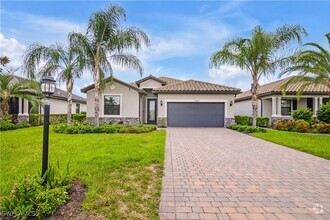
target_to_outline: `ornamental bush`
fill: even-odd
[[[17,123],[18,124],[8,123],[0,122],[0,131],[13,130],[19,129],[22,128],[30,127],[30,126],[27,122]]]
[[[74,121],[82,123],[83,122],[86,120],[86,114],[73,114],[72,117]]]
[[[257,117],[257,121],[256,123],[258,127],[268,127],[269,125],[270,120],[269,117]],[[252,122],[252,119],[251,120]]]
[[[330,123],[330,102],[329,102],[325,104],[321,105],[317,112],[317,117],[319,121],[327,123]]]
[[[329,124],[322,122],[321,123],[315,124],[312,126],[313,131],[312,129],[313,134],[314,133],[319,133],[330,134],[330,124]]]
[[[292,115],[293,119],[297,121],[298,120],[303,120],[309,122],[310,122],[313,115],[313,113],[309,108],[301,107],[297,109],[292,111]]]
[[[72,187],[70,186],[71,177],[68,172],[65,176],[59,174],[51,165],[42,178],[38,175],[34,176],[28,176],[24,178],[21,182],[15,184],[9,195],[2,200],[2,209],[16,219],[28,219],[35,217],[39,219],[43,219],[48,216],[56,212],[56,208],[66,203],[69,198],[67,191]]]
[[[304,133],[308,131],[309,127],[309,123],[303,120],[299,120],[295,122],[295,131]]]
[[[235,118],[235,123],[238,125],[251,125],[252,123],[252,117],[243,115],[237,115],[233,117]]]

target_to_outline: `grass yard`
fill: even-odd
[[[252,133],[251,135],[268,141],[282,145],[301,151],[321,157],[326,159],[330,159],[330,135],[311,134],[301,133],[290,132],[274,130],[267,130],[267,133]]]
[[[77,134],[73,135],[50,133],[50,146],[49,153],[50,163],[56,164],[58,160],[62,169],[66,170],[66,165],[70,160],[70,168],[86,185],[88,189],[82,208],[91,215],[102,215],[109,219],[158,219],[158,214],[157,210],[160,197],[162,171],[164,156],[165,130],[142,134]],[[11,189],[14,183],[21,180],[27,174],[35,174],[41,170],[42,138],[42,127],[34,127],[0,133],[0,197],[6,195]]]

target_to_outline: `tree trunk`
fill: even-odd
[[[9,102],[8,104],[9,100],[5,98],[1,100],[0,109],[0,115],[2,116],[6,116],[8,114],[9,110]]]
[[[258,80],[255,78],[253,78],[253,83],[251,85],[252,101],[252,126],[255,127],[256,127],[257,122],[258,106],[258,93],[259,87]]]
[[[73,79],[71,78],[69,79],[68,79],[66,83],[67,93],[68,93],[67,96],[68,105],[67,108],[67,122],[68,126],[71,126],[72,116],[72,97],[73,83]]]
[[[99,105],[100,87],[100,68],[97,64],[94,73],[94,82],[96,93],[95,91],[94,104],[94,126],[99,126]]]

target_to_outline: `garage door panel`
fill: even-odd
[[[168,126],[173,127],[224,127],[224,103],[184,103],[180,102],[176,103],[175,102],[167,103],[167,114]]]

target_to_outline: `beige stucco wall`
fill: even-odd
[[[112,82],[114,83],[108,83],[105,88],[102,92],[100,96],[100,117],[139,117],[139,93],[135,90],[116,82]],[[104,109],[103,105],[104,101],[104,95],[119,95],[121,96],[120,115],[104,115]],[[87,92],[87,117],[94,117],[94,102],[95,92],[96,92],[94,89]],[[114,88],[112,90],[111,86],[112,88],[114,84]]]
[[[152,79],[148,79],[150,80],[147,80],[141,83],[140,86],[141,89],[146,88],[156,88],[162,86],[162,84]]]
[[[234,98],[234,94],[158,94],[158,117],[166,117],[167,111],[167,102],[224,102],[225,104],[225,117],[228,118],[233,118],[235,114],[234,111]],[[233,106],[230,106],[230,101],[232,101],[233,102]],[[159,105],[162,100],[163,102],[163,106]]]
[[[53,99],[49,99],[48,102],[50,105],[50,114],[67,114],[67,101],[63,100]],[[86,113],[86,104],[80,103],[79,102],[80,106],[80,112],[85,111]],[[72,114],[75,114],[76,112],[76,102],[73,102],[72,105]],[[40,114],[43,114],[43,108],[41,108],[41,110]]]
[[[271,117],[272,113],[272,99],[263,99],[263,116],[267,117]]]
[[[234,107],[235,111],[235,115],[243,115],[252,116],[252,105],[251,100],[243,100],[245,101],[240,101],[235,103]],[[262,101],[258,100],[258,116],[262,115],[261,114],[261,102]]]

